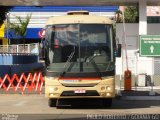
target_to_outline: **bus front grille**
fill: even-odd
[[[61,95],[62,96],[99,96],[98,92],[95,90],[87,90],[86,93],[76,93],[73,91],[63,91]]]

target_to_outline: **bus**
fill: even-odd
[[[46,23],[45,44],[45,62],[46,66],[45,81],[45,95],[48,99],[48,105],[51,107],[56,107],[59,99],[81,99],[85,98],[90,99],[102,99],[103,105],[107,107],[112,105],[112,100],[115,96],[115,61],[116,43],[113,30],[113,25],[112,21],[108,18],[103,16],[89,15],[89,11],[71,11],[66,15],[62,16],[50,17]]]

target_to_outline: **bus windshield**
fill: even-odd
[[[48,47],[48,65],[47,69],[50,71],[61,72],[97,72],[106,71],[114,69],[113,64],[113,57],[112,32],[111,25],[107,24],[60,24],[62,25],[57,25],[47,26],[46,31],[46,40]]]

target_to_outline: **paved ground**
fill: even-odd
[[[0,112],[1,118],[10,117],[14,118],[18,117],[18,120],[21,119],[49,119],[49,120],[54,118],[55,119],[72,120],[72,118],[74,118],[87,119],[87,115],[93,115],[97,114],[102,115],[124,115],[129,114],[133,115],[140,114],[151,114],[155,115],[156,114],[160,114],[160,101],[132,101],[125,100],[119,99],[114,99],[113,102],[113,106],[110,108],[103,108],[101,101],[80,101],[76,100],[76,104],[74,107],[69,101],[66,105],[68,106],[62,106],[57,109],[58,108],[52,108],[48,107],[48,103],[46,98],[45,98],[43,94],[41,95],[36,94],[36,95],[32,94],[28,95],[13,94],[1,94],[0,97]],[[156,120],[159,120],[160,118],[159,116],[155,116],[159,119]]]
[[[82,101],[78,100],[74,101],[68,101],[66,104],[66,101],[60,101],[59,107],[57,108],[52,108],[48,107],[48,102],[47,98],[44,97],[44,87],[43,87],[41,96],[38,91],[36,92],[32,91],[30,94],[27,89],[22,96],[22,94],[20,89],[15,93],[12,89],[12,88],[7,92],[6,92],[2,89],[0,89],[0,120],[53,120],[51,119],[58,120],[74,120],[99,119],[106,120],[104,119],[120,120],[118,119],[126,120],[135,119],[133,120],[139,119],[143,120],[147,118],[147,120],[159,120],[160,118],[160,105],[160,89],[154,89],[155,94],[156,95],[152,96],[149,95],[150,91],[148,91],[148,87],[142,88],[142,87],[136,90],[127,91],[123,91],[123,90],[120,92],[122,96],[117,98],[113,100],[113,104],[111,108],[104,108],[102,104],[102,101],[96,100],[90,100]],[[148,117],[149,114],[153,114],[149,116]],[[138,116],[138,115],[142,115],[143,116]]]

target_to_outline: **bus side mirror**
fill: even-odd
[[[122,45],[121,44],[117,44],[116,55],[116,57],[121,57],[121,51]]]

